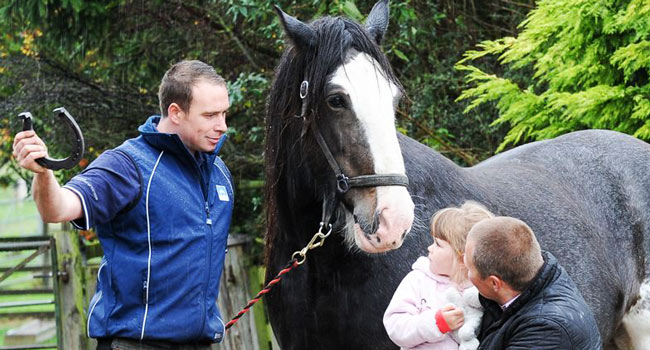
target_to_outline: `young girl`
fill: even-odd
[[[446,208],[436,212],[431,221],[431,231],[434,241],[428,249],[428,257],[421,257],[412,265],[413,270],[404,278],[398,287],[384,315],[383,321],[388,334],[392,341],[403,349],[468,350],[477,348],[476,330],[480,324],[482,313],[476,288],[472,286],[467,277],[467,269],[463,263],[463,258],[466,236],[473,225],[479,221],[494,216],[479,203],[468,201],[459,208]]]

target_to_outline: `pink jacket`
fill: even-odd
[[[402,349],[424,349],[447,350],[458,350],[459,346],[451,336],[451,332],[442,335],[436,324],[435,313],[448,303],[443,296],[446,290],[455,286],[448,277],[434,274],[429,270],[429,261],[427,257],[419,257],[412,266],[413,270],[404,278],[396,290],[383,318],[384,325],[391,340]]]

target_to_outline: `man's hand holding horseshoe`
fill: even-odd
[[[75,135],[75,148],[70,156],[65,159],[52,159],[48,157],[47,147],[41,138],[33,131],[31,114],[26,112],[19,115],[23,123],[23,131],[17,133],[13,143],[13,154],[19,166],[31,171],[35,174],[32,186],[34,199],[43,222],[60,222],[74,220],[83,216],[83,210],[80,198],[70,190],[60,186],[52,170],[64,168],[68,169],[76,165],[83,154],[84,143],[82,134],[77,124],[67,111],[63,107],[53,110],[66,124],[71,126]]]
[[[48,171],[48,169],[40,165],[36,161],[36,159],[45,158],[48,156],[47,148],[45,144],[33,130],[20,131],[16,136],[13,143],[13,154],[19,166],[23,168],[31,171],[37,174],[42,174]]]

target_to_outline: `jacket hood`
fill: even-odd
[[[161,119],[161,116],[157,115],[151,115],[138,129],[141,136],[151,145],[161,150],[183,156],[187,155],[192,156],[190,152],[177,134],[162,133],[158,131],[157,126]],[[213,157],[217,155],[227,138],[225,133],[220,139],[213,152],[201,152],[207,155]]]

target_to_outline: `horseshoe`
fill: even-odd
[[[64,107],[60,107],[53,110],[56,115],[72,128],[76,138],[75,147],[71,155],[64,159],[54,159],[47,157],[36,159],[36,161],[39,165],[52,170],[69,169],[77,165],[83,156],[84,150],[84,139],[81,131],[78,125],[74,119]],[[33,118],[31,112],[23,112],[18,115],[23,123],[22,131],[33,130]]]

